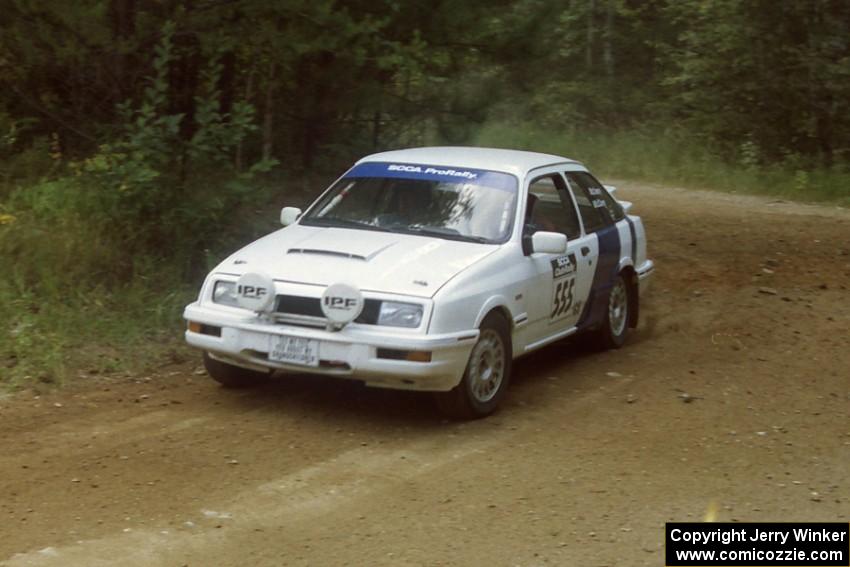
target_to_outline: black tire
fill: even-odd
[[[453,389],[447,392],[436,392],[436,401],[441,412],[452,418],[465,420],[481,418],[491,414],[496,410],[508,387],[512,366],[512,344],[508,323],[502,315],[494,312],[486,316],[480,327],[480,337],[473,348],[462,381]]]
[[[256,386],[267,380],[271,373],[252,370],[228,364],[211,358],[207,352],[203,352],[203,358],[204,366],[210,376],[226,388],[246,388]]]
[[[624,274],[619,273],[606,299],[605,316],[601,327],[596,332],[595,341],[599,348],[604,350],[621,348],[625,342],[631,323],[632,311],[632,302],[637,300],[632,286]]]

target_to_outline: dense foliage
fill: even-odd
[[[801,195],[846,196],[850,164],[850,3],[842,0],[769,1],[765,0],[470,0],[463,2],[408,0],[79,0],[0,0],[0,249],[6,272],[0,280],[0,313],[9,323],[9,333],[0,333],[0,364],[20,375],[58,373],[68,347],[98,325],[123,330],[131,317],[138,333],[176,320],[187,294],[173,291],[196,280],[222,251],[268,227],[245,222],[259,208],[280,200],[309,172],[333,170],[372,150],[435,143],[478,143],[545,150],[575,156],[608,173],[714,185],[787,187]]]
[[[86,0],[79,2],[4,0],[0,36],[0,119],[6,157],[36,147],[59,150],[66,156],[87,157],[127,128],[127,104],[141,112],[161,112],[173,119],[169,127],[185,141],[195,137],[209,118],[211,94],[217,95],[215,111],[237,122],[252,108],[259,128],[240,142],[229,156],[242,167],[249,160],[276,158],[286,167],[312,165],[317,159],[433,140],[462,142],[489,116],[535,116],[551,127],[623,129],[649,123],[680,125],[730,155],[766,163],[793,157],[825,163],[846,160],[850,139],[850,4],[840,0],[792,2],[721,0],[537,0],[466,2],[287,0],[280,2],[192,0]],[[144,100],[153,83],[162,99]]]

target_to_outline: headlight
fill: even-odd
[[[378,325],[413,328],[418,327],[421,323],[423,312],[423,306],[416,304],[383,301],[381,305],[378,321]]]
[[[218,281],[215,284],[212,299],[214,303],[236,307],[238,306],[236,295],[236,282]]]

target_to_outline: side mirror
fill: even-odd
[[[283,226],[287,226],[297,221],[302,213],[301,209],[296,207],[285,207],[281,210],[280,217],[280,221]]]
[[[619,203],[626,214],[629,214],[633,206],[633,203],[628,201],[619,201]]]
[[[534,233],[531,237],[531,253],[565,254],[567,248],[567,236],[561,233],[540,231]]]

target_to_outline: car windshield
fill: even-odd
[[[507,240],[512,228],[517,198],[517,179],[509,174],[481,170],[449,168],[438,166],[403,164],[367,163],[356,166],[335,184],[302,218],[301,224],[312,226],[332,226],[424,235],[448,239],[487,243],[498,243]]]

